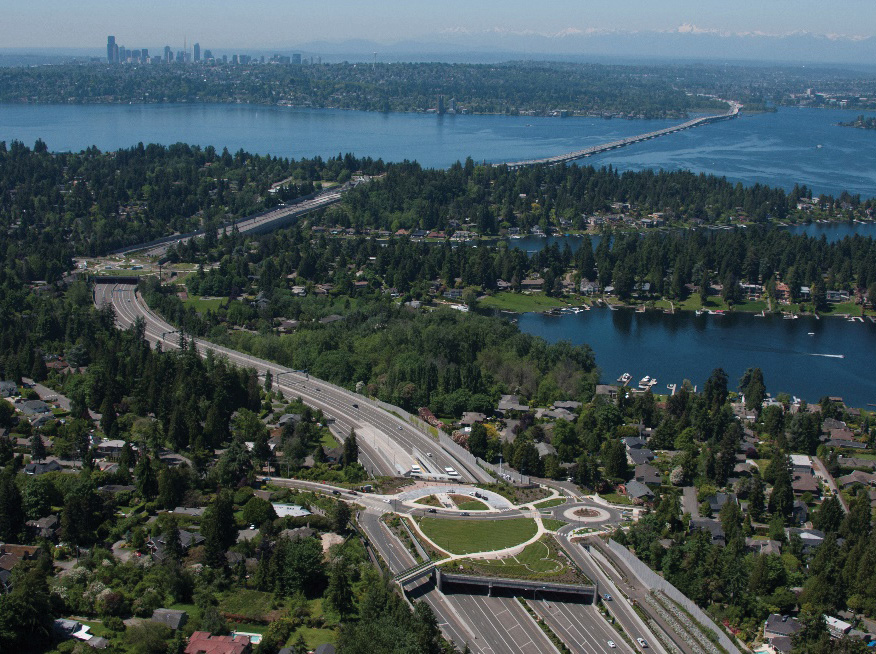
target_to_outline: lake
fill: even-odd
[[[849,322],[844,319],[804,317],[792,321],[772,316],[758,318],[751,314],[730,314],[721,317],[682,312],[671,315],[656,311],[641,313],[626,309],[613,311],[603,308],[571,315],[554,316],[532,313],[519,316],[518,324],[522,331],[553,341],[566,340],[576,344],[587,343],[592,347],[606,383],[612,383],[625,372],[630,372],[635,382],[647,375],[659,380],[654,392],[667,393],[667,385],[688,379],[700,389],[714,368],[721,367],[728,373],[732,389],[747,367],[760,367],[764,374],[767,390],[773,394],[787,392],[813,403],[826,395],[841,395],[850,406],[864,407],[869,403],[876,403],[876,376],[873,369],[876,353],[876,323]],[[823,355],[845,355],[841,359]]]
[[[145,105],[0,105],[0,140],[19,139],[30,145],[40,137],[55,151],[79,150],[94,145],[104,150],[131,146],[140,141],[169,144],[178,141],[295,158],[351,153],[394,161],[416,160],[429,167],[445,167],[470,155],[477,161],[497,162],[550,156],[661,128],[681,121],[503,116],[450,116],[284,108],[253,105],[194,104]],[[817,192],[837,194],[844,190],[870,197],[876,195],[876,132],[838,127],[837,122],[854,119],[854,110],[781,109],[777,113],[759,114],[697,128],[595,156],[584,163],[636,170],[647,168],[684,169],[717,174],[749,185],[758,182],[790,189],[797,182],[807,184]]]

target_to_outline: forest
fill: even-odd
[[[740,183],[734,184],[721,177],[684,171],[621,171],[608,167],[598,168],[586,165],[537,166],[514,170],[499,166],[481,166],[469,159],[446,170],[425,169],[415,163],[401,163],[390,166],[379,184],[362,185],[346,196],[343,205],[328,211],[326,224],[363,229],[376,228],[394,231],[401,229],[447,230],[464,225],[482,235],[493,235],[512,226],[526,232],[536,226],[549,230],[564,225],[578,229],[586,227],[586,219],[595,214],[628,214],[645,217],[654,212],[661,212],[666,223],[700,221],[706,224],[726,224],[731,221],[759,223],[792,219],[811,219],[797,206],[801,199],[812,197],[811,190],[800,184],[789,191],[758,184],[745,187]],[[873,209],[873,201],[844,193],[838,197],[822,196],[818,199],[818,216],[837,217]]]
[[[727,104],[700,97],[692,97],[675,87],[673,76],[658,68],[614,65],[519,62],[500,64],[382,63],[371,65],[346,63],[318,65],[226,65],[215,63],[192,66],[178,65],[117,66],[97,64],[10,68],[0,68],[0,102],[64,103],[238,102],[316,108],[335,108],[374,111],[439,111],[439,96],[446,111],[487,114],[528,112],[541,115],[556,111],[596,115],[652,118],[683,117],[692,109],[724,110]]]
[[[14,260],[23,280],[56,281],[72,267],[73,255],[102,255],[127,245],[145,242],[160,236],[219,226],[282,202],[313,193],[325,181],[345,181],[354,170],[381,171],[383,163],[346,157],[297,161],[245,153],[179,144],[168,146],[139,144],[131,148],[105,153],[93,147],[78,153],[51,153],[45,142],[38,140],[32,149],[18,141],[0,143],[0,227],[7,236],[0,245],[0,261]],[[272,185],[282,182],[276,193],[268,193]]]

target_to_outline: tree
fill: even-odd
[[[753,474],[750,485],[748,511],[752,518],[756,521],[761,521],[765,507],[765,495],[763,482],[759,474]]]
[[[12,472],[8,470],[0,473],[0,542],[20,542],[19,538],[24,527],[25,519],[22,503],[22,499]]]
[[[31,437],[30,442],[31,455],[33,460],[40,462],[46,457],[46,449],[41,436],[39,432],[35,432]]]
[[[140,459],[135,467],[136,485],[139,493],[144,500],[149,501],[155,498],[159,491],[158,480],[151,460],[148,455],[144,455]]]
[[[213,503],[205,510],[201,528],[201,532],[205,539],[205,557],[207,564],[216,567],[224,567],[225,561],[225,554],[228,548],[237,541],[237,532],[233,512],[233,503],[231,493],[227,490],[222,490],[217,495]]]
[[[844,517],[844,513],[837,496],[831,496],[824,500],[815,512],[813,516],[813,526],[818,529],[826,533],[836,533],[839,529],[842,523]]]
[[[345,533],[347,529],[351,516],[351,511],[349,506],[346,502],[338,501],[335,505],[332,512],[332,529],[338,533]]]
[[[260,526],[266,522],[276,520],[277,516],[272,504],[266,500],[259,497],[252,496],[243,508],[243,518],[245,522]]]
[[[343,556],[339,556],[332,564],[329,573],[329,580],[325,595],[327,601],[333,610],[343,619],[352,613],[354,607],[353,600],[353,591],[351,583],[349,566]]]
[[[341,463],[345,467],[358,462],[359,454],[359,450],[356,438],[355,430],[351,428],[350,434],[344,442]]]
[[[608,478],[626,480],[629,474],[627,457],[625,448],[622,442],[616,439],[613,439],[606,442],[603,448],[603,465],[605,469],[605,474]]]
[[[720,368],[716,368],[707,380],[704,389],[704,396],[707,406],[714,411],[723,406],[727,399],[728,393],[728,375]]]
[[[46,579],[47,573],[40,565],[28,570],[17,580],[10,593],[0,595],[0,651],[11,652],[44,651],[51,642],[54,614]]]
[[[486,458],[488,443],[487,431],[485,426],[481,423],[475,423],[472,427],[469,435],[468,444],[469,450],[473,456],[483,459]]]

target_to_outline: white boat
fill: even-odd
[[[704,310],[700,309],[694,311],[696,316],[700,316],[704,314],[705,312]]]
[[[629,373],[623,373],[617,380],[618,382],[623,384],[626,385],[631,379],[631,374]]]

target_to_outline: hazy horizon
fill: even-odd
[[[74,4],[55,0],[9,7],[0,26],[0,41],[4,48],[89,48],[99,52],[109,34],[128,48],[171,46],[175,50],[195,42],[213,50],[246,49],[290,49],[316,42],[342,43],[353,39],[388,45],[407,42],[423,42],[444,45],[499,41],[510,51],[527,51],[533,43],[542,44],[545,54],[563,54],[589,39],[690,37],[784,39],[812,35],[829,50],[838,43],[851,46],[876,36],[876,5],[870,0],[846,0],[839,6],[817,0],[766,3],[753,0],[740,0],[725,4],[670,0],[658,3],[642,0],[558,0],[545,8],[517,0],[485,0],[475,3],[452,0],[431,3],[394,0],[366,4],[352,0],[337,0],[329,6],[274,0],[246,4],[222,0],[206,5],[172,3],[165,0],[140,5],[103,0],[83,0]],[[861,54],[860,63],[868,63],[869,54]]]

